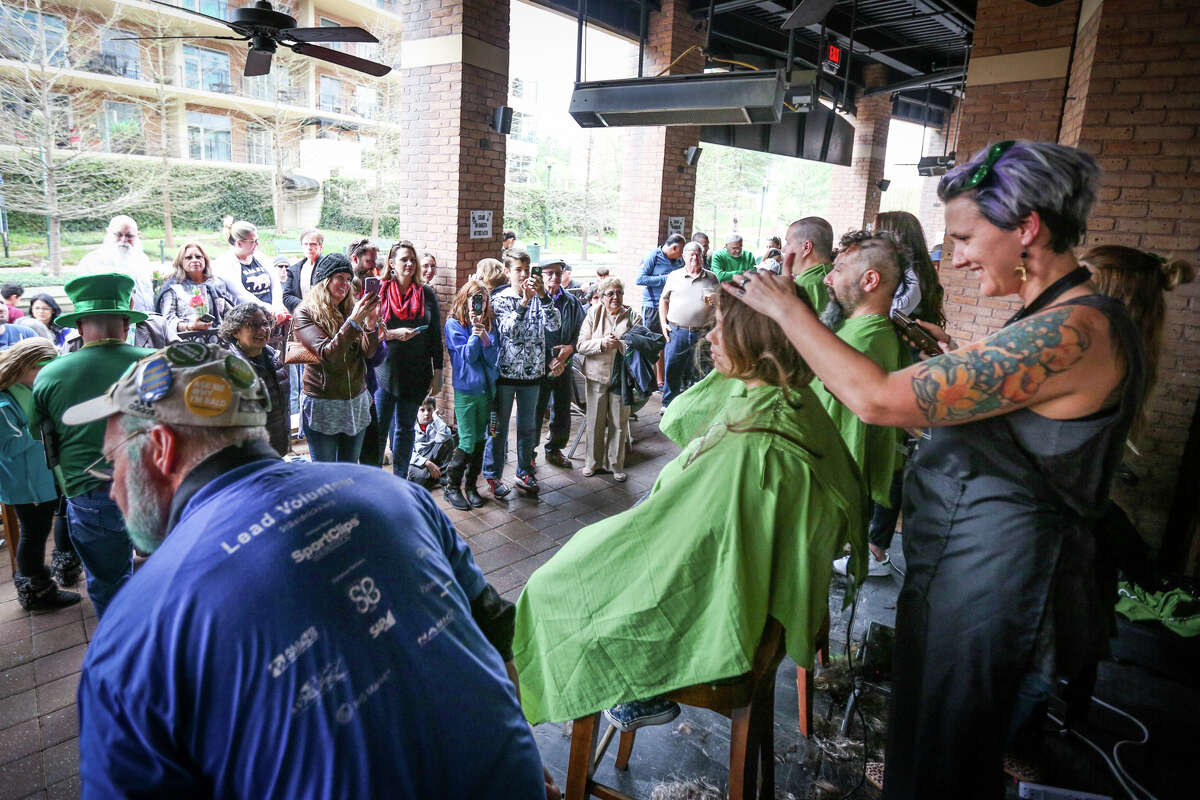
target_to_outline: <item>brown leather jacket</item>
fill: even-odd
[[[296,309],[293,325],[293,336],[321,359],[319,363],[305,365],[303,376],[303,392],[310,397],[329,399],[352,399],[366,389],[364,359],[373,356],[379,345],[378,330],[360,333],[347,321],[331,336],[311,318],[309,310],[302,305]]]

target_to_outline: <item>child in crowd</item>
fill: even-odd
[[[418,409],[416,421],[414,425],[414,443],[407,476],[409,480],[422,484],[432,480],[442,482],[443,471],[450,459],[450,455],[453,448],[453,432],[444,420],[437,414],[435,397],[425,397]]]
[[[487,439],[489,416],[498,372],[499,338],[488,286],[477,279],[471,279],[459,290],[452,304],[445,327],[445,342],[452,366],[455,412],[459,433],[459,440],[448,467],[448,480],[445,490],[446,500],[455,508],[463,510],[484,505],[485,499],[476,491],[476,482],[482,469],[484,446]]]

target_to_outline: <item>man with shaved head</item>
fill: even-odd
[[[803,218],[792,223],[787,229],[783,249],[783,271],[794,275],[797,283],[803,290],[818,313],[824,309],[828,296],[824,284],[824,279],[832,267],[833,232],[830,223],[822,218],[816,216]]]

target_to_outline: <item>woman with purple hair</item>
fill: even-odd
[[[791,277],[749,272],[723,287],[776,320],[827,389],[869,424],[931,429],[908,465],[904,493],[904,550],[908,567],[897,610],[897,631],[884,798],[1003,797],[1002,760],[1011,737],[1010,724],[1050,695],[1056,675],[1068,675],[1106,650],[1108,631],[1096,585],[1093,527],[1103,509],[1124,441],[1143,399],[1145,372],[1138,334],[1121,303],[1098,293],[1071,251],[1084,234],[1100,171],[1092,157],[1077,149],[1049,143],[1010,141],[992,145],[944,176],[939,186],[949,239],[954,243],[953,267],[976,274],[984,297],[1016,296],[1024,307],[988,339],[889,374],[836,338],[794,294]]]

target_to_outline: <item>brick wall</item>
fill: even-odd
[[[844,233],[862,228],[872,223],[879,210],[881,193],[877,185],[884,175],[885,158],[891,114],[891,99],[889,94],[858,98],[856,115],[852,120],[855,131],[852,162],[850,167],[833,166],[829,207],[829,221],[834,229],[835,241]],[[887,75],[884,65],[870,64],[863,68],[864,83],[869,89],[886,85]]]
[[[1084,247],[1115,243],[1200,262],[1200,82],[1195,65],[1200,55],[1200,7],[1188,0],[1107,0],[1080,26],[1078,2],[1066,2],[1047,9],[1034,8],[1018,0],[980,0],[973,59],[1070,45],[1074,49],[1068,78],[969,86],[957,150],[960,161],[995,140],[1013,138],[1059,141],[1095,154],[1104,172]],[[1192,529],[1171,531],[1182,557],[1168,566],[1195,571],[1200,548],[1196,527],[1195,486],[1184,486],[1198,466],[1181,462],[1200,393],[1200,284],[1188,285],[1167,295],[1167,310],[1160,361],[1159,385],[1148,400],[1149,426],[1139,443],[1143,456],[1127,455],[1126,461],[1141,478],[1135,491],[1118,486],[1114,492],[1151,546],[1162,544],[1173,505],[1188,511],[1174,521]],[[976,280],[950,268],[948,251],[940,277],[947,290],[948,329],[960,340],[971,341],[993,332],[1016,308],[1016,302],[979,297]],[[1019,13],[1022,25],[1011,24]]]
[[[1106,0],[1081,32],[1077,52],[1090,54],[1092,65],[1089,81],[1072,82],[1073,103],[1082,106],[1064,126],[1064,143],[1076,134],[1078,146],[1098,157],[1104,170],[1099,199],[1093,211],[1085,245],[1120,244],[1200,263],[1200,77],[1196,65],[1200,52],[1200,6],[1178,0]],[[1148,400],[1149,423],[1138,443],[1143,456],[1128,455],[1126,461],[1142,479],[1135,492],[1119,487],[1116,497],[1130,513],[1137,527],[1153,543],[1158,543],[1165,530],[1172,503],[1180,489],[1193,496],[1196,487],[1179,487],[1181,459],[1200,393],[1200,285],[1193,283],[1168,294],[1158,384]],[[1194,570],[1196,554],[1193,549],[1189,566]]]

